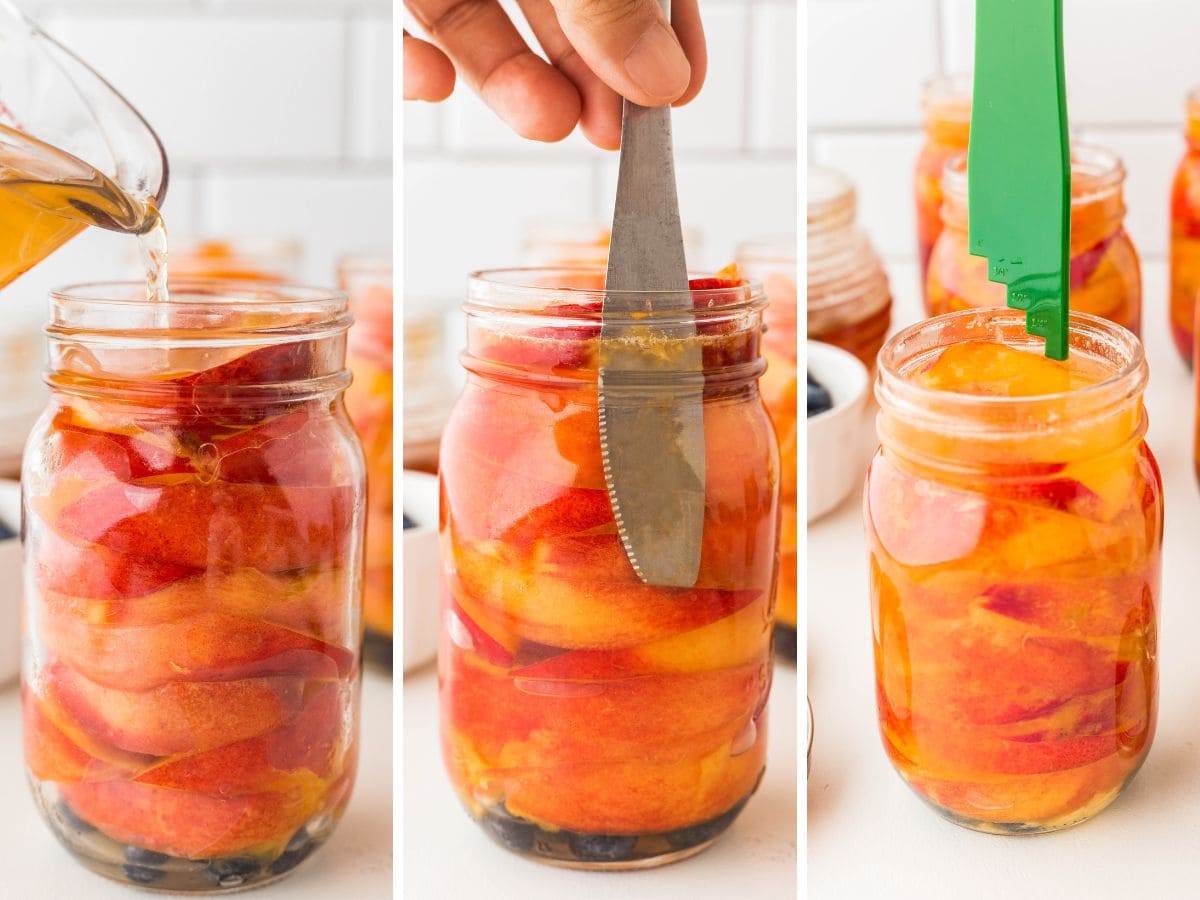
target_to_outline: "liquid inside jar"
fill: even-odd
[[[452,782],[468,810],[492,837],[513,852],[555,864],[584,868],[640,868],[683,858],[710,846],[741,811],[760,779],[765,759],[772,611],[777,563],[778,459],[774,434],[757,389],[762,298],[756,287],[711,278],[693,282],[698,335],[706,376],[703,416],[707,464],[705,517],[699,579],[692,589],[643,585],[624,553],[606,486],[598,431],[597,375],[603,271],[518,271],[480,274],[473,282],[468,307],[468,381],[444,432],[440,467],[443,594],[439,676],[444,757]],[[646,347],[670,354],[680,341],[646,327]]]
[[[1072,315],[1071,354],[1065,363],[1044,358],[1039,342],[1023,334],[1023,317],[1001,309],[990,320],[961,314],[926,323],[895,336],[880,356],[880,450],[872,464],[865,494],[880,732],[892,764],[923,800],[952,822],[981,831],[1012,834],[1056,830],[1088,819],[1114,800],[1141,765],[1154,735],[1157,704],[1157,627],[1162,527],[1162,484],[1157,465],[1146,443],[1141,395],[1147,370],[1136,338],[1097,319]]]

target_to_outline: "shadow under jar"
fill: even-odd
[[[1161,477],[1144,439],[1147,368],[1140,343],[1130,332],[1097,317],[1071,314],[1068,362],[1045,359],[1041,340],[1026,335],[1024,313],[998,309],[938,316],[899,333],[882,350],[877,384],[880,448],[870,468],[865,493],[879,726],[890,761],[918,795],[949,820],[975,830],[1004,834],[1046,832],[1073,825],[1098,813],[1116,798],[1146,758],[1155,729],[1157,698],[1157,629],[1163,511]]]
[[[1070,310],[1100,316],[1139,334],[1142,314],[1142,288],[1139,258],[1124,225],[1125,206],[1123,200],[1124,168],[1118,156],[1101,149],[1076,145],[1071,150],[1071,193],[1069,298]],[[961,155],[948,162],[943,179],[944,200],[942,214],[945,227],[934,248],[927,275],[926,290],[927,313],[934,315],[965,309],[1006,306],[1006,285],[988,280],[988,259],[968,253],[968,184],[966,155]]]
[[[363,454],[341,402],[345,387],[346,298],[340,293],[217,282],[179,282],[166,303],[147,303],[144,283],[89,284],[53,294],[49,335],[51,399],[30,440],[23,470],[26,647],[23,694],[26,763],[35,797],[54,833],[83,865],[111,878],[164,891],[199,893],[246,888],[283,877],[329,837],[350,796],[357,756],[364,496]]]
[[[393,661],[393,445],[393,290],[391,257],[349,257],[339,264],[339,284],[348,295],[355,320],[349,332],[347,362],[354,379],[345,396],[346,408],[362,443],[366,463],[367,479],[365,567],[363,596],[364,654],[369,662],[391,669]]]
[[[857,207],[855,188],[845,176],[830,168],[810,167],[808,175],[807,224],[807,339],[832,344],[854,355],[871,370],[891,324],[892,299],[888,278],[879,257],[866,234],[856,221]]]
[[[1177,168],[1173,181],[1171,201],[1170,282],[1170,322],[1172,337],[1181,356],[1190,366],[1193,362],[1196,307],[1197,296],[1200,292],[1200,87],[1188,94],[1187,102],[1186,151]]]
[[[767,361],[767,369],[760,381],[760,389],[774,427],[780,450],[780,505],[781,509],[780,566],[776,596],[774,644],[776,653],[786,659],[795,660],[797,651],[797,544],[798,538],[797,477],[798,470],[796,413],[798,396],[797,270],[794,236],[746,243],[739,247],[736,260],[739,270],[762,284],[768,300],[766,313],[767,327],[763,341],[763,354]]]
[[[492,837],[515,853],[577,868],[641,868],[681,859],[707,847],[729,826],[755,789],[764,770],[773,600],[778,559],[778,447],[756,384],[765,366],[758,352],[764,301],[759,285],[708,280],[693,283],[697,336],[703,354],[706,501],[699,579],[692,589],[643,585],[624,553],[605,486],[598,429],[597,377],[603,270],[544,269],[483,272],[471,278],[467,302],[467,384],[446,425],[441,457],[442,633],[439,661],[442,739],[450,779],[471,814]],[[646,341],[668,355],[683,348],[643,318]],[[652,391],[672,391],[660,378]]]

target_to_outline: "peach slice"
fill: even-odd
[[[350,644],[349,615],[343,608],[345,600],[350,595],[352,574],[344,568],[333,567],[289,575],[271,575],[248,567],[225,572],[202,573],[140,596],[97,597],[77,596],[43,588],[43,602],[51,614],[67,614],[95,626],[146,626],[178,623],[205,612],[225,613],[284,627],[329,643]]]
[[[350,429],[324,411],[298,410],[268,419],[264,422],[216,441],[216,476],[224,481],[238,483],[293,486],[322,486],[348,481],[350,475],[335,468],[340,455],[336,451],[337,444],[346,444],[350,439]]]
[[[344,678],[353,671],[356,657],[351,650],[270,623],[219,612],[205,613],[180,621],[141,626],[95,626],[66,610],[46,606],[43,610],[41,630],[44,641],[55,654],[94,682],[123,691],[144,691],[174,682],[228,681],[289,675],[319,679]]]
[[[129,782],[62,785],[62,793],[74,812],[116,841],[186,859],[203,859],[266,849],[281,850],[294,832],[322,807],[323,794],[315,789],[244,794],[228,797],[200,794]]]
[[[768,691],[769,666],[765,659],[735,668],[711,672],[621,677],[615,672],[593,680],[581,680],[576,673],[561,670],[572,661],[533,666],[510,673],[492,674],[482,669],[463,651],[453,646],[443,662],[442,714],[448,726],[470,737],[482,755],[494,765],[531,766],[565,761],[610,760],[649,756],[677,758],[699,744],[710,747],[741,732]]]
[[[31,548],[35,583],[42,592],[69,593],[79,597],[109,600],[140,597],[201,573],[200,569],[115,552],[98,545],[81,547],[65,539],[48,527],[35,515],[27,525],[29,532],[27,547]]]
[[[274,572],[305,568],[340,558],[349,542],[358,498],[353,487],[272,487],[249,484],[185,482],[174,484],[140,485],[114,483],[100,486],[62,509],[53,525],[73,539],[96,543],[112,551],[200,569],[218,566],[247,566]]]
[[[734,613],[761,593],[756,590],[683,589],[648,586],[638,582],[615,534],[537,542],[529,554],[516,559],[506,546],[491,542],[475,545],[453,543],[451,553],[456,572],[448,582],[459,604],[492,635],[515,634],[528,641],[564,648],[608,649],[633,646],[700,627]]]
[[[102,686],[62,665],[54,665],[48,673],[48,693],[88,734],[124,751],[154,756],[200,753],[273,730],[292,718],[302,706],[304,683],[300,679],[285,677],[206,682],[178,681],[143,692],[120,691]]]
[[[134,779],[139,783],[177,790],[198,792],[224,796],[286,789],[295,770],[305,770],[328,781],[342,763],[348,739],[343,733],[342,712],[348,702],[344,696],[347,687],[335,684],[318,685],[289,723],[271,732],[224,744],[213,749],[191,753],[167,760],[143,772]]]
[[[50,703],[23,685],[22,693],[25,763],[31,774],[38,780],[65,783],[112,781],[135,776],[150,766],[150,760],[110,748],[103,748],[94,740],[80,734],[78,723],[71,723],[63,710],[51,707]]]

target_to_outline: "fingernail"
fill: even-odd
[[[691,78],[690,65],[680,45],[668,27],[662,23],[655,23],[638,39],[625,60],[626,71],[631,79],[646,93],[665,102],[677,99],[687,88]]]

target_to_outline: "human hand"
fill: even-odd
[[[644,106],[687,103],[700,90],[706,71],[706,49],[697,0],[674,0],[670,24],[656,0],[518,0],[521,10],[550,62],[546,62],[528,47],[497,0],[406,0],[406,5],[431,39],[427,42],[404,32],[404,99],[442,101],[453,92],[457,71],[493,110],[521,136],[538,141],[559,141],[579,125],[587,138],[599,147],[614,149],[620,144],[621,96]]]

